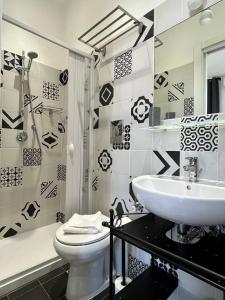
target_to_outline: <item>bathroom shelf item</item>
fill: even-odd
[[[225,258],[224,254],[225,248],[225,234],[220,234],[219,236],[215,237],[208,234],[201,238],[199,242],[195,244],[182,244],[174,242],[166,237],[165,233],[173,227],[174,223],[151,214],[145,216],[131,222],[119,228],[112,226],[113,223],[107,225],[110,229],[111,234],[151,254],[152,255],[171,263],[178,268],[194,276],[223,291],[225,291]]]
[[[123,8],[119,5],[109,13],[94,25],[78,38],[78,40],[91,47],[98,52],[102,52],[104,56],[106,50],[106,46],[107,46],[130,31],[136,27],[138,27],[140,33],[143,28],[143,23],[138,20]]]

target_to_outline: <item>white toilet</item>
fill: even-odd
[[[70,263],[70,268],[68,281],[66,294],[67,300],[87,300],[91,299],[105,289],[108,285],[108,278],[109,274],[108,270],[109,266],[109,229],[104,226],[102,232],[95,234],[65,234],[63,230],[64,224],[56,232],[54,243],[56,252],[66,261]],[[104,221],[109,221],[109,218],[104,216]]]

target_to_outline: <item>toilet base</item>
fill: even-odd
[[[70,269],[69,274],[66,294],[67,300],[89,300],[97,295],[107,288],[109,284],[108,271],[108,261],[107,256],[100,255],[94,260],[79,265],[76,262],[70,265]]]

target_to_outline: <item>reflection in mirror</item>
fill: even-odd
[[[211,113],[225,112],[225,28],[224,24],[225,6],[225,1],[222,1],[208,9],[175,26],[159,35],[155,39],[155,59],[154,108],[158,115],[158,121],[149,122],[155,125],[164,125],[174,121],[173,119],[187,116]]]

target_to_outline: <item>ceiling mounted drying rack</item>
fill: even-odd
[[[116,40],[136,27],[138,27],[140,33],[142,32],[144,24],[138,20],[120,6],[118,6],[88,30],[77,39],[91,47],[98,52],[102,52],[104,56],[106,52],[106,46],[107,46]]]

